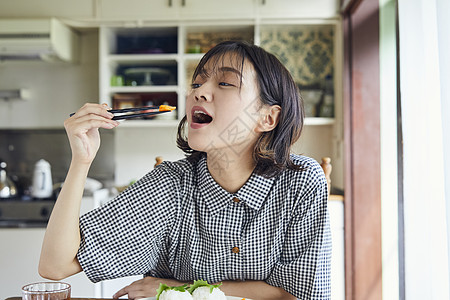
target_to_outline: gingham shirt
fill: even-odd
[[[83,215],[80,220],[81,242],[77,257],[85,273],[93,282],[138,274],[163,278],[174,278],[181,281],[203,279],[209,282],[218,282],[228,280],[263,280],[269,284],[283,289],[301,299],[330,299],[330,274],[331,240],[327,208],[327,184],[321,167],[315,160],[302,156],[293,156],[294,163],[305,167],[303,171],[286,170],[274,178],[267,178],[253,174],[239,191],[234,194],[227,192],[217,184],[208,171],[205,155],[195,165],[185,160],[163,163],[150,172],[131,187],[103,206]]]

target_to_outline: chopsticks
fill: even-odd
[[[159,106],[155,106],[137,107],[133,108],[115,109],[108,110],[108,112],[115,114],[121,114],[119,115],[115,116],[111,119],[113,120],[123,120],[127,119],[138,118],[146,116],[159,114],[172,111],[173,110],[177,108],[172,106],[166,105],[161,105]],[[141,113],[125,114],[123,113],[133,112],[137,112],[140,111],[144,111]],[[71,112],[70,117],[74,115],[76,113],[72,113]]]
[[[130,112],[145,111],[141,113],[131,114],[126,114],[115,116],[111,119],[114,120],[121,120],[135,118],[139,118],[145,116],[154,115],[172,111],[173,110],[177,108],[172,106],[166,105],[162,105],[158,106],[153,106],[139,107],[133,108],[115,109],[109,110],[107,111],[114,114],[119,113],[125,113]],[[152,111],[147,111],[150,110]]]

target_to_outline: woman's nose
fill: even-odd
[[[213,98],[211,89],[208,84],[202,84],[201,86],[195,89],[195,100],[198,101],[205,101],[207,102],[212,101],[212,97]]]

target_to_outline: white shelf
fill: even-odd
[[[113,54],[107,56],[107,59],[112,62],[123,63],[145,63],[154,62],[159,64],[157,65],[163,65],[169,63],[172,61],[178,61],[179,57],[178,54]]]
[[[110,94],[121,93],[145,93],[166,92],[178,92],[178,86],[168,85],[156,85],[154,86],[118,86],[110,87],[109,90]]]
[[[188,74],[191,70],[191,65],[201,60],[205,53],[185,53],[187,33],[205,30],[207,31],[209,27],[202,27],[185,25],[177,26],[178,42],[178,53],[132,54],[110,54],[116,47],[114,39],[118,32],[123,33],[129,30],[125,28],[102,28],[101,36],[102,44],[101,51],[103,59],[100,60],[101,68],[101,98],[109,99],[110,104],[112,107],[112,96],[117,93],[177,93],[177,105],[178,110],[184,111],[185,91],[189,81]],[[130,86],[110,86],[109,80],[119,67],[137,66],[136,65],[146,66],[177,67],[177,72],[176,85]],[[121,125],[123,127],[169,127],[177,126],[179,120],[130,120]],[[335,119],[331,118],[309,117],[304,120],[304,126],[331,126],[335,125]],[[255,41],[258,41],[258,30],[254,28]],[[220,30],[234,29],[232,25]],[[170,34],[176,26],[167,29]],[[216,31],[219,29],[215,28],[211,31]],[[153,30],[156,28],[149,28],[148,30]]]
[[[183,58],[187,61],[198,61],[206,54],[204,53],[185,53],[183,56]]]
[[[334,125],[335,121],[335,119],[333,118],[312,117],[306,117],[304,121],[304,125],[309,126],[313,126],[330,125]]]

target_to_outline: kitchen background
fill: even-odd
[[[64,120],[86,102],[105,102],[112,106],[145,104],[149,101],[176,101],[178,121],[183,116],[186,87],[193,68],[203,53],[219,40],[230,38],[239,38],[251,40],[277,55],[292,73],[303,94],[307,118],[302,136],[292,151],[310,156],[319,161],[326,156],[331,157],[333,166],[332,179],[332,192],[343,194],[342,119],[341,97],[342,91],[340,74],[342,61],[340,21],[337,15],[337,0],[321,0],[313,5],[288,0],[283,6],[277,1],[267,1],[265,9],[247,10],[243,8],[258,5],[255,1],[236,1],[234,8],[229,12],[221,8],[221,15],[217,20],[204,2],[188,0],[188,5],[202,3],[203,13],[196,9],[184,12],[174,4],[177,13],[165,12],[167,3],[136,1],[123,7],[122,1],[81,1],[75,6],[68,1],[45,0],[40,7],[33,9],[22,0],[12,4],[8,1],[0,0],[0,20],[8,18],[46,18],[60,16],[77,35],[78,60],[74,63],[39,60],[0,60],[0,91],[26,89],[29,95],[24,99],[0,99],[0,159],[8,164],[6,171],[25,194],[31,183],[35,164],[40,158],[50,162],[53,183],[63,182],[70,160],[70,148],[63,126]],[[183,158],[183,153],[175,146],[177,120],[128,120],[113,130],[101,130],[102,142],[100,150],[89,174],[90,178],[100,181],[107,193],[96,194],[88,193],[83,199],[82,213],[110,198],[115,187],[122,187],[141,177],[153,168],[156,156],[162,156],[165,161]],[[0,240],[8,246],[0,250],[0,284],[7,282],[0,290],[0,298],[18,295],[22,284],[38,280],[37,264],[45,222],[32,224],[25,222],[7,223],[0,231]],[[333,293],[336,299],[344,299],[343,200],[330,201],[333,229],[333,243],[335,247],[333,279]],[[174,53],[129,53],[118,45],[129,37],[150,36],[175,36],[177,43]],[[109,297],[130,279],[92,285],[82,273],[68,279],[73,286],[73,297]],[[151,86],[142,84],[145,73],[138,74],[133,68],[157,69],[161,75],[161,69],[170,69],[171,77],[164,83]],[[95,17],[76,17],[84,11],[97,6]],[[143,11],[149,12],[160,11],[151,15],[154,20],[142,15]],[[29,198],[26,205],[44,203]],[[10,200],[0,199],[0,220],[2,205]],[[66,7],[73,7],[72,15]],[[260,16],[268,19],[262,23]],[[55,199],[47,199],[46,205]]]
[[[8,163],[9,174],[13,176],[30,177],[35,163],[40,156],[49,158],[57,181],[63,180],[70,160],[70,149],[64,133],[63,123],[70,113],[75,111],[87,102],[109,102],[108,98],[99,100],[99,30],[84,30],[78,33],[80,40],[80,55],[78,64],[52,63],[40,61],[0,61],[0,90],[27,89],[30,99],[20,100],[15,99],[9,100],[0,99],[0,158]],[[292,29],[272,27],[261,36],[261,46],[276,54],[298,80],[299,87],[302,88],[307,116],[319,116],[318,102],[327,83],[333,85],[334,62],[333,41],[334,30],[332,26],[312,27],[305,26],[300,30],[293,25]],[[180,159],[184,154],[176,148],[176,126],[142,127],[138,126],[124,127],[119,126],[115,131],[102,131],[103,140],[101,150],[90,176],[100,180],[113,181],[117,185],[124,185],[141,177],[153,167],[156,155],[168,160]],[[294,148],[294,152],[304,154],[320,160],[325,156],[333,156],[333,141],[337,140],[329,124],[321,126],[305,126],[303,136]],[[334,164],[334,170],[332,174],[333,188],[343,189],[343,182],[339,164]],[[58,158],[53,153],[61,154]]]

